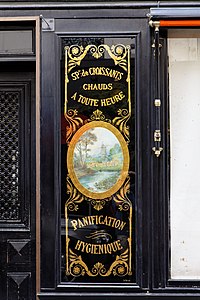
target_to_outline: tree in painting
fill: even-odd
[[[75,163],[76,161],[76,167],[84,168],[88,167],[86,165],[86,161],[88,157],[88,154],[90,150],[89,146],[95,144],[93,143],[97,141],[97,138],[95,134],[93,132],[94,129],[89,129],[91,130],[86,131],[79,139],[76,145],[75,150],[75,154],[76,158]]]

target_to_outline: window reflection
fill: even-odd
[[[32,36],[32,31],[30,30],[22,30],[18,31],[14,30],[12,31],[7,30],[5,31],[0,31],[0,54],[31,54],[33,53]]]

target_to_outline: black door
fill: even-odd
[[[35,141],[34,122],[34,115],[35,99],[34,90],[35,81],[34,77],[35,72],[31,67],[30,63],[28,67],[21,62],[20,64],[10,63],[5,64],[1,63],[0,82],[0,179],[0,254],[0,298],[3,300],[35,299],[35,195],[34,186],[35,188],[34,145]]]
[[[42,32],[42,75],[41,112],[42,118],[41,131],[41,286],[40,299],[76,298],[80,293],[89,292],[93,297],[96,292],[103,299],[107,293],[111,299],[116,297],[113,291],[119,293],[126,292],[127,297],[132,291],[140,292],[148,288],[148,228],[146,224],[148,218],[150,193],[141,193],[142,190],[148,190],[150,183],[148,157],[146,149],[150,148],[149,141],[148,113],[149,85],[149,71],[150,39],[145,10],[141,12],[141,19],[135,16],[132,9],[123,10],[95,9],[91,11],[66,11],[55,14],[54,29]],[[146,134],[141,138],[141,131]]]

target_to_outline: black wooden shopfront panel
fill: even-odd
[[[0,135],[1,151],[0,155],[1,185],[0,214],[0,276],[1,280],[0,287],[0,296],[2,300],[27,299],[34,299],[35,295],[35,211],[34,184],[35,180],[34,176],[34,128],[34,89],[34,70],[32,73],[29,65],[29,72],[24,70],[28,69],[22,62],[20,65],[21,72],[16,72],[19,65],[14,63],[10,64],[1,63],[0,82],[0,92],[1,122]]]
[[[39,296],[42,299],[51,299],[63,297],[70,299],[78,294],[83,296],[86,291],[94,297],[95,293],[105,299],[105,295],[116,298],[123,291],[127,297],[133,291],[145,291],[149,286],[148,275],[150,271],[148,261],[149,250],[148,243],[148,226],[142,226],[149,221],[150,193],[141,194],[144,188],[149,189],[150,184],[149,177],[145,175],[149,172],[148,155],[146,151],[149,141],[148,116],[150,91],[149,87],[150,41],[149,30],[146,18],[147,11],[141,9],[139,13],[142,18],[130,17],[131,13],[135,14],[134,10],[94,10],[83,11],[83,17],[81,11],[73,11],[77,19],[71,18],[72,11],[68,11],[66,18],[62,17],[53,19],[55,31],[48,30],[42,31],[42,46],[43,52],[42,63],[41,134],[41,203],[42,207],[41,226],[41,292]],[[81,83],[93,88],[97,82],[91,80],[87,72],[102,67],[112,71],[107,80],[98,77],[104,88],[116,86],[112,79],[114,67],[118,75],[124,70],[120,66],[116,68],[111,58],[108,62],[109,53],[114,54],[111,49],[121,44],[117,51],[123,51],[123,45],[130,45],[130,69],[131,79],[130,84],[132,107],[132,112],[130,123],[125,123],[130,134],[129,146],[133,149],[129,154],[131,162],[130,176],[132,183],[129,196],[133,204],[133,212],[131,216],[131,245],[132,251],[129,255],[129,262],[132,268],[131,277],[123,277],[123,266],[120,270],[121,277],[114,272],[111,258],[107,268],[100,270],[104,263],[103,258],[97,259],[99,247],[95,245],[91,250],[89,245],[86,252],[90,252],[90,263],[84,253],[84,247],[88,244],[80,239],[71,246],[70,251],[66,243],[66,232],[73,233],[72,227],[66,228],[65,212],[67,200],[70,190],[71,180],[66,186],[66,151],[63,149],[67,147],[66,136],[69,132],[69,120],[64,121],[64,114],[66,86],[66,54],[64,50],[74,46],[72,53],[76,56],[78,51],[89,51],[84,49],[103,47],[103,57],[100,52],[94,55],[84,54],[85,60],[81,59],[80,63],[72,69],[86,75],[87,80]],[[67,98],[69,109],[74,109],[80,111],[77,117],[85,131],[90,130],[90,125],[83,125],[93,115],[94,124],[102,128],[109,128],[115,136],[115,131],[112,126],[106,123],[106,119],[114,120],[120,108],[119,104],[112,107],[112,115],[110,111],[110,101],[115,101],[107,94],[107,108],[101,100],[101,108],[94,100],[92,105],[82,104],[70,108],[70,105],[77,105],[84,91],[77,80],[75,85],[67,86],[71,99]],[[85,222],[90,222],[91,219],[82,213],[88,204],[78,205],[82,202],[79,192],[74,189],[71,195],[77,193],[78,200],[74,214],[70,215],[70,206],[66,214],[70,216],[69,224],[81,223],[82,218],[86,217]],[[114,223],[109,225],[105,210],[103,201],[99,201],[91,210],[92,220],[104,220],[104,225],[108,227],[114,227]],[[72,255],[76,255],[77,250],[81,250],[81,257],[82,273],[80,274],[80,265],[74,265]],[[109,245],[104,247],[106,253],[111,251],[109,247],[117,246],[121,249],[121,241],[117,244]],[[84,241],[88,232],[86,223],[85,231],[81,235]],[[107,168],[113,163],[113,156],[108,158]],[[113,222],[123,225],[118,218],[113,217]],[[75,72],[71,79],[72,84],[76,77]],[[89,93],[91,98],[95,98],[94,93]],[[141,132],[145,132],[145,137],[141,138]],[[72,275],[71,279],[67,275],[69,271]],[[126,220],[130,220],[130,216],[126,215]],[[94,191],[91,196],[97,197]],[[96,98],[104,98],[100,94]],[[111,230],[106,236],[111,236]],[[76,226],[73,231],[76,235]],[[109,18],[103,17],[109,14]],[[84,193],[88,189],[82,189]],[[84,245],[81,249],[78,245]],[[119,250],[112,248],[114,252]],[[67,263],[69,267],[66,273]],[[109,267],[113,273],[108,271]],[[67,162],[70,164],[70,157]],[[78,189],[82,190],[79,184]],[[127,55],[123,61],[127,60]],[[95,166],[90,162],[90,166]]]

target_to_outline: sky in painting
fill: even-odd
[[[89,149],[91,149],[90,154],[91,156],[96,155],[100,153],[101,147],[103,143],[107,148],[108,150],[114,146],[115,144],[119,144],[119,142],[115,135],[109,130],[105,128],[101,127],[95,127],[93,131],[91,132],[97,136],[97,140],[94,144],[89,146]]]

